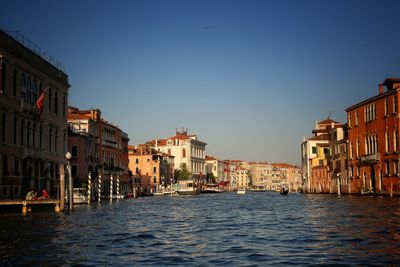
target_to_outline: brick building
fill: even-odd
[[[395,193],[400,193],[399,164],[399,132],[400,128],[399,119],[399,104],[400,78],[390,78],[385,80],[383,84],[379,85],[379,94],[354,105],[346,109],[349,132],[349,165],[350,187],[351,193],[362,193],[366,192],[388,194],[391,190]]]
[[[74,107],[69,107],[68,114],[68,125],[69,129],[68,142],[68,150],[72,153],[71,163],[72,175],[74,179],[74,186],[81,187],[87,187],[88,181],[88,175],[91,171],[92,185],[92,196],[97,196],[98,182],[98,177],[100,174],[102,179],[101,186],[101,190],[103,197],[109,197],[109,192],[111,185],[111,174],[113,177],[113,193],[117,193],[117,179],[118,177],[120,188],[120,194],[130,193],[131,191],[128,169],[128,135],[116,126],[103,119],[99,109],[81,110]]]
[[[69,84],[67,74],[57,66],[44,59],[39,53],[23,45],[13,37],[0,30],[0,162],[0,198],[19,198],[24,197],[29,189],[34,189],[38,191],[42,188],[46,188],[52,197],[56,198],[59,194],[60,174],[64,169],[67,138],[67,104]],[[43,93],[44,99],[41,115],[35,105],[36,101]]]

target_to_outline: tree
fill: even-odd
[[[215,183],[216,181],[216,179],[213,173],[207,173],[207,175],[206,182],[209,183]]]
[[[192,177],[192,173],[189,171],[187,169],[185,164],[181,164],[180,167],[181,168],[174,171],[174,176],[176,181],[183,180],[187,180],[191,178]]]

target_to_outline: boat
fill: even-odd
[[[289,191],[289,189],[285,189],[283,186],[280,190],[280,194],[283,195],[287,195]]]
[[[198,195],[200,192],[195,185],[193,180],[182,180],[184,181],[179,181],[178,190],[178,195]]]
[[[246,194],[246,190],[244,189],[238,189],[237,192],[237,194]]]
[[[73,188],[73,203],[76,204],[87,204],[88,202],[87,193],[87,189],[85,188]],[[66,196],[65,194],[66,203],[68,203],[68,190],[66,190]]]
[[[252,188],[250,189],[249,190],[249,191],[254,192],[266,192],[267,190],[263,188]]]

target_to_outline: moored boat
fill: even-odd
[[[244,189],[238,189],[237,192],[237,194],[246,194],[246,190]]]

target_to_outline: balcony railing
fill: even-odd
[[[361,162],[365,164],[372,164],[378,162],[380,159],[380,153],[377,153],[375,154],[362,155],[361,158]]]

